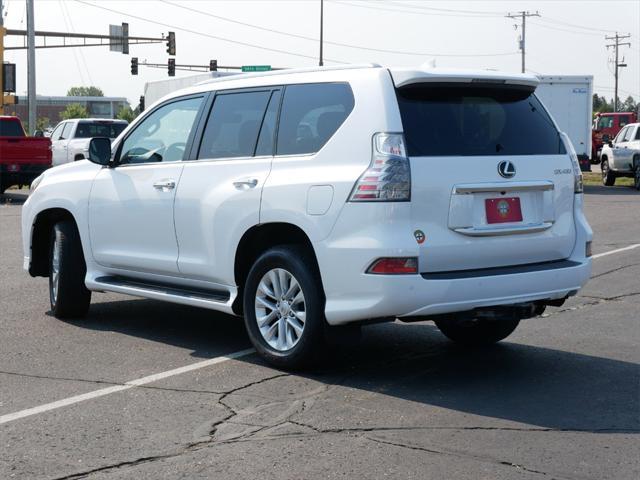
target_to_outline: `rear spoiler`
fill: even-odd
[[[523,86],[535,89],[539,83],[538,78],[532,75],[518,74],[513,74],[489,71],[448,70],[435,68],[426,70],[410,69],[390,69],[389,71],[396,87],[399,88],[413,84],[430,83],[493,84]]]

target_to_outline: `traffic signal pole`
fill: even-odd
[[[27,20],[28,64],[28,127],[30,132],[27,132],[27,135],[35,130],[37,113],[36,112],[36,76],[35,53],[35,31],[34,8],[34,0],[27,0]]]
[[[4,115],[4,80],[3,76],[4,72],[4,35],[5,35],[3,15],[3,0],[0,0],[0,115]]]

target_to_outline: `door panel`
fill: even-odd
[[[114,169],[103,168],[94,181],[90,199],[89,220],[92,250],[96,262],[106,267],[163,274],[174,274],[178,272],[176,263],[178,250],[173,221],[173,206],[176,190],[167,184],[171,181],[177,184],[184,165],[179,162],[162,164],[122,166]],[[161,182],[168,186],[160,187]]]
[[[92,250],[96,262],[106,267],[116,269],[170,275],[177,274],[178,245],[174,225],[174,208],[175,194],[184,166],[183,160],[189,150],[194,125],[202,108],[203,97],[198,96],[174,100],[158,107],[149,113],[124,140],[116,152],[117,168],[103,168],[94,181],[89,202],[89,224]]]

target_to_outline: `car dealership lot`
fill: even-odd
[[[0,202],[0,478],[375,478],[483,478],[636,479],[640,474],[640,321],[640,247],[594,258],[593,278],[586,288],[562,307],[548,309],[544,318],[526,320],[510,338],[493,348],[470,350],[451,344],[430,323],[373,325],[365,328],[360,346],[328,354],[326,365],[313,371],[294,375],[269,368],[254,354],[227,360],[223,357],[250,348],[241,321],[214,312],[111,294],[94,294],[88,319],[64,323],[48,314],[47,279],[32,279],[23,271],[19,234],[20,204],[26,194],[11,190]],[[594,254],[600,254],[640,243],[640,194],[627,187],[587,187],[585,212],[595,232]],[[168,371],[172,375],[119,389],[128,382]],[[183,373],[173,370],[210,359],[218,360]],[[53,403],[76,398],[66,407]],[[28,409],[46,405],[38,414]]]

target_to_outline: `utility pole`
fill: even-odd
[[[526,18],[529,17],[536,16],[541,17],[537,10],[534,14],[527,11],[520,11],[516,13],[510,13],[505,16],[508,18],[516,19],[521,18],[521,31],[522,29],[521,39],[519,43],[519,48],[521,52],[521,69],[522,73],[525,73],[525,57],[526,25]]]
[[[3,15],[3,0],[0,0],[0,115],[4,115],[4,81],[3,77],[4,69],[4,35],[5,35]]]
[[[619,42],[624,39],[630,38],[631,34],[623,35],[625,36],[620,35],[616,32],[615,36],[605,36],[605,40],[614,40],[615,43],[606,45],[607,49],[610,47],[613,47],[615,52],[615,71],[614,75],[615,77],[614,100],[614,112],[618,112],[618,83],[619,77],[618,68],[628,66],[624,61],[624,57],[622,63],[619,62],[619,47],[624,45],[628,46],[632,45],[628,42],[623,43]]]
[[[319,62],[319,66],[323,66],[323,0],[320,0],[320,31]]]
[[[34,9],[34,0],[27,0],[27,26],[28,48],[28,126],[30,131],[28,134],[34,131],[36,127],[36,109],[37,105],[36,98],[36,77],[35,54],[35,32]]]

